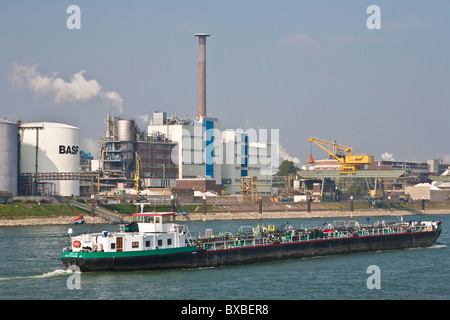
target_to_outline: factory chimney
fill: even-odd
[[[199,38],[199,46],[198,69],[198,87],[197,110],[197,117],[203,116],[204,118],[206,115],[206,37],[209,37],[210,35],[203,33],[199,33],[194,35]]]

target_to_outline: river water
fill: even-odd
[[[402,299],[450,299],[450,259],[448,245],[450,241],[450,215],[404,216],[404,220],[444,220],[444,229],[436,245],[428,248],[346,255],[281,261],[240,266],[185,270],[77,273],[79,287],[73,288],[68,280],[76,274],[68,272],[60,260],[61,249],[69,245],[68,228],[73,228],[75,235],[80,233],[119,230],[117,225],[41,226],[33,227],[0,227],[0,300],[80,299],[87,300],[109,299],[158,300],[289,300],[306,299],[310,300],[359,299],[367,300]],[[288,221],[283,220],[245,221],[188,222],[192,234],[204,233],[205,229],[212,228],[214,234],[226,231],[236,232],[241,225],[255,226],[259,224],[280,226]],[[291,219],[288,224],[292,226],[310,228],[322,225],[326,219]],[[380,286],[369,290],[368,283],[373,271],[368,271],[369,266],[379,267],[377,282]],[[394,221],[397,217],[376,217],[369,221]],[[366,218],[355,218],[361,223],[366,223]]]

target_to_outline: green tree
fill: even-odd
[[[293,161],[285,160],[283,160],[279,167],[279,170],[276,175],[279,176],[286,176],[290,174],[295,174],[297,171],[296,167],[294,165]]]
[[[361,179],[354,179],[352,183],[349,187],[348,191],[350,194],[359,195],[365,194],[367,191],[367,187],[359,180]]]

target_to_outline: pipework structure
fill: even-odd
[[[106,125],[105,139],[100,141],[99,158],[99,165],[98,169],[101,174],[101,182],[116,186],[120,183],[125,187],[131,187],[136,186],[136,178],[138,174],[138,183],[140,187],[162,187],[175,186],[176,180],[178,176],[178,168],[171,158],[171,154],[177,143],[171,141],[159,132],[153,132],[149,135],[140,129],[134,120],[123,119],[122,117],[113,117],[108,114],[105,121]]]
[[[121,117],[112,117],[108,114],[105,120],[106,128],[105,141],[101,148],[100,153],[101,164],[102,170],[106,176],[110,178],[129,179],[133,179],[134,169],[134,155],[135,153],[134,146],[136,139],[137,127],[134,121],[125,119]]]

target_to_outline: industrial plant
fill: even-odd
[[[206,39],[208,34],[200,33],[195,35],[199,39],[197,115],[193,118],[172,116],[165,111],[153,111],[151,120],[147,128],[139,128],[135,120],[107,114],[105,118],[105,136],[99,140],[97,153],[89,154],[80,149],[80,129],[68,124],[48,122],[29,122],[0,120],[0,191],[3,196],[7,192],[12,196],[42,196],[75,197],[105,194],[126,195],[133,201],[140,197],[157,194],[183,195],[208,194],[216,197],[233,196],[243,202],[255,202],[261,197],[271,202],[286,201],[339,201],[348,196],[360,196],[375,203],[386,198],[407,201],[424,199],[438,201],[447,201],[450,194],[449,165],[440,160],[430,160],[426,163],[397,161],[380,161],[367,154],[354,153],[353,148],[336,142],[314,137],[307,139],[327,152],[329,157],[324,159],[317,159],[311,154],[305,164],[286,175],[275,175],[273,171],[275,144],[264,141],[255,140],[252,132],[237,130],[223,130],[219,118],[207,116],[206,91]],[[363,185],[364,193],[354,187],[358,184]]]

